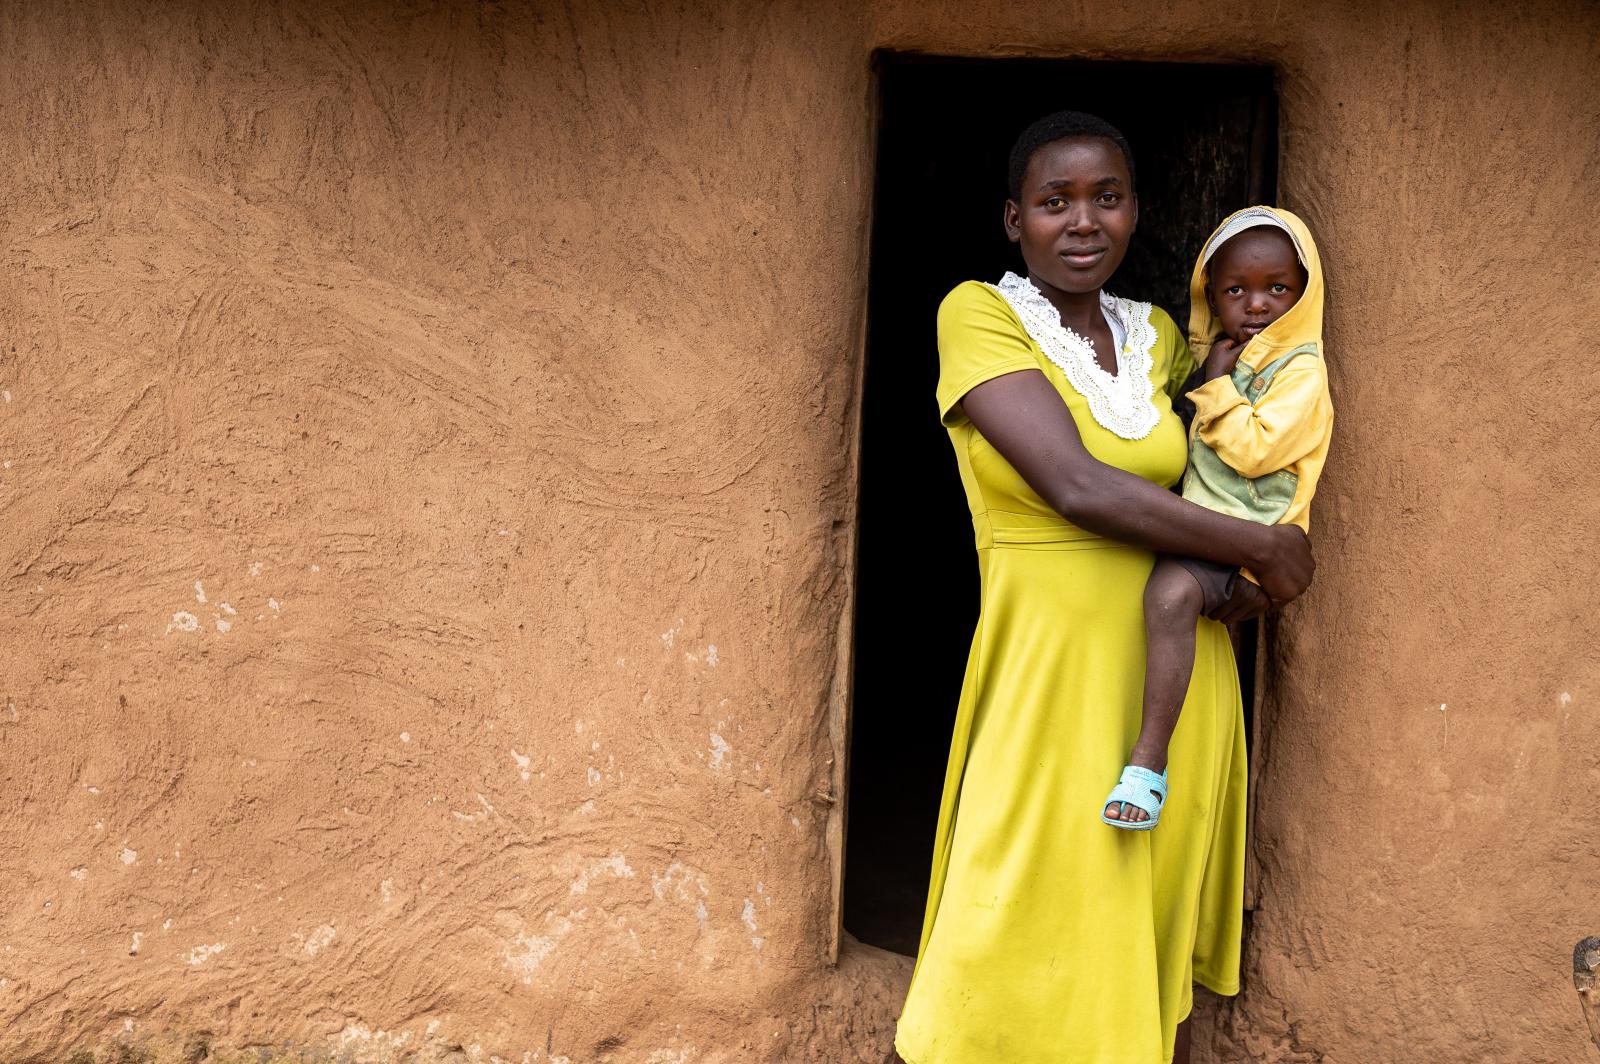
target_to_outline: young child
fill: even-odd
[[[1329,446],[1333,415],[1321,347],[1323,285],[1317,249],[1305,224],[1290,211],[1252,206],[1229,216],[1207,242],[1192,274],[1189,343],[1206,382],[1188,394],[1196,411],[1190,431],[1190,462],[1183,481],[1184,498],[1226,514],[1267,524],[1293,523],[1308,531],[1308,507]],[[1193,669],[1197,620],[1230,597],[1239,569],[1188,557],[1159,556],[1146,586],[1147,660],[1141,729],[1121,778],[1102,808],[1101,819],[1118,828],[1148,831],[1156,826],[1167,795],[1167,753]]]

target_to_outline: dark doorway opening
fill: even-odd
[[[978,60],[882,53],[878,57],[880,111],[861,446],[860,521],[843,923],[861,941],[911,955],[918,944],[948,745],[979,600],[971,525],[946,434],[936,415],[935,311],[944,294],[965,279],[997,280],[1021,261],[1000,228],[1007,155],[1016,135],[1032,120],[1053,110],[1074,109],[1099,114],[1126,133],[1137,159],[1140,221],[1127,258],[1110,285],[1117,294],[1155,302],[1186,326],[1188,278],[1201,243],[1225,214],[1252,203],[1275,202],[1277,118],[1273,71],[1266,67],[1018,59]],[[1253,725],[1255,632],[1237,635],[1249,733]]]

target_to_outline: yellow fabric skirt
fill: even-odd
[[[1193,981],[1222,994],[1237,993],[1243,893],[1246,764],[1239,679],[1225,627],[1204,619],[1199,622],[1193,678],[1169,752],[1169,797],[1156,830],[1140,833],[1107,827],[1098,816],[1138,733],[1144,666],[1143,588],[1154,559],[1149,552],[1098,538],[980,548],[983,605],[964,679],[935,843],[928,904],[914,976],[898,1027],[896,1049],[909,1064],[1163,1064],[1171,1060],[1176,1025],[1191,1011]]]

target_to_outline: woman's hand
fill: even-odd
[[[1239,355],[1244,345],[1226,337],[1222,337],[1214,342],[1202,368],[1206,382],[1231,374],[1236,366]]]
[[[1264,526],[1259,559],[1248,566],[1258,578],[1262,588],[1271,600],[1274,607],[1282,607],[1305,591],[1310,584],[1315,570],[1315,563],[1308,538],[1298,526],[1292,525]]]
[[[1241,622],[1261,616],[1272,606],[1271,601],[1264,591],[1252,581],[1241,577],[1234,581],[1234,588],[1229,598],[1206,615],[1211,619],[1226,624]]]

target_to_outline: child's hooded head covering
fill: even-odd
[[[1247,229],[1263,225],[1278,228],[1290,235],[1307,276],[1305,291],[1293,306],[1280,318],[1249,340],[1240,356],[1241,362],[1256,368],[1263,366],[1275,355],[1306,344],[1316,344],[1320,355],[1324,293],[1323,278],[1317,248],[1306,225],[1292,212],[1274,207],[1252,206],[1234,213],[1223,221],[1208,240],[1195,265],[1190,286],[1191,310],[1188,332],[1189,344],[1197,363],[1204,361],[1222,329],[1206,298],[1209,261],[1225,241]]]

